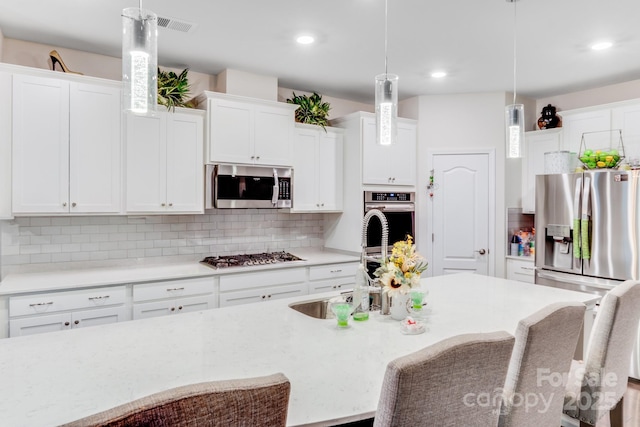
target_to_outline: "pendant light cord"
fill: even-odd
[[[385,0],[385,42],[384,46],[385,54],[385,77],[388,73],[387,68],[388,59],[387,55],[388,47],[387,49],[388,41],[388,0]]]
[[[516,80],[517,72],[516,74],[517,68],[517,0],[511,0],[514,5],[514,13],[513,36],[513,82],[514,86],[513,91],[513,104],[516,105]]]

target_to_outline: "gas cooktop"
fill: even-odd
[[[204,258],[201,263],[215,269],[229,267],[262,265],[293,261],[298,261],[303,259],[289,253],[282,251],[284,252],[274,252],[236,255],[209,257]]]

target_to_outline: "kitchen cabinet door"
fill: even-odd
[[[378,145],[376,141],[376,126],[375,117],[363,119],[362,138],[363,184],[378,185],[391,185],[416,186],[416,143],[417,134],[415,121],[398,120],[398,135],[396,144],[389,146]]]
[[[254,130],[253,125],[253,106],[246,102],[225,99],[211,98],[209,102],[209,136],[209,162],[236,163],[252,163]]]
[[[127,190],[126,201],[126,210],[130,212],[161,212],[165,210],[166,204],[166,166],[167,162],[166,153],[166,114],[158,114],[154,116],[127,114],[126,119],[126,186]]]
[[[70,87],[70,138],[69,145],[70,161],[69,177],[70,186],[69,205],[71,213],[119,213],[121,208],[121,90],[114,87],[72,83]]]
[[[611,110],[607,108],[586,111],[572,112],[570,111],[562,112],[563,146],[562,150],[566,150],[578,154],[580,150],[580,146],[583,133],[590,132],[607,131],[611,129]],[[609,137],[608,133],[604,132],[599,134],[588,136],[586,141],[587,147],[592,149],[605,148],[609,147]]]
[[[622,133],[627,163],[632,164],[636,158],[640,162],[640,103],[612,108],[612,129],[621,129]]]
[[[525,135],[525,157],[522,163],[522,209],[524,213],[535,213],[535,175],[544,174],[544,153],[554,151],[558,151],[562,145],[562,128],[556,128],[554,129],[526,132]]]
[[[35,316],[18,319],[11,319],[9,323],[9,336],[12,337],[23,336],[71,329],[71,314],[67,313],[60,313],[62,314],[57,314],[42,316]]]
[[[12,170],[11,165],[12,157],[11,153],[12,133],[12,74],[0,71],[0,219],[8,219],[12,218],[11,200],[12,196]]]
[[[200,111],[189,112],[175,112],[159,112],[152,116],[130,114],[126,116],[126,131],[127,173],[126,180],[127,194],[126,198],[127,202],[126,211],[131,212],[164,213],[204,213],[203,118]]]
[[[318,190],[318,167],[319,163],[318,154],[319,134],[316,129],[311,129],[307,127],[296,127],[294,148],[293,203],[292,211],[298,212],[305,211],[317,211],[319,207]]]
[[[128,309],[124,306],[117,307],[112,307],[74,312],[71,315],[71,325],[73,329],[77,328],[94,326],[119,322],[129,320]]]
[[[336,130],[332,130],[327,127],[327,132],[319,131],[318,152],[317,178],[318,200],[320,204],[320,211],[341,212],[343,207],[343,135]]]
[[[22,75],[13,75],[12,182],[12,209],[14,213],[68,213],[69,193],[69,82],[56,79]]]
[[[255,163],[267,165],[286,166],[291,166],[293,162],[294,114],[294,110],[290,109],[291,105],[283,104],[286,108],[279,106],[255,105],[254,146]]]
[[[204,189],[203,132],[203,116],[197,115],[176,113],[168,113],[167,132],[167,149],[166,200],[168,210],[177,212],[204,213]]]

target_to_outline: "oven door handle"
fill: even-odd
[[[365,207],[365,212],[375,209],[379,210],[383,212],[415,212],[415,205],[410,203],[405,203],[403,204],[397,204],[389,205],[391,204],[379,205],[373,205],[367,204]]]

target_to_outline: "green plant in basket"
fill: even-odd
[[[330,108],[330,104],[322,101],[322,96],[314,92],[311,96],[303,95],[296,95],[294,91],[292,98],[286,100],[287,103],[299,105],[299,107],[295,112],[295,120],[300,123],[312,124],[321,126],[326,131],[325,126],[328,126],[328,116]]]

